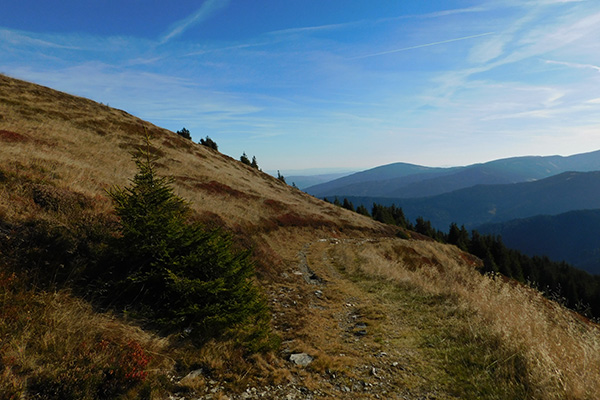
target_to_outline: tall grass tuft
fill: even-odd
[[[498,344],[505,355],[504,361],[522,360],[526,376],[513,376],[516,386],[526,380],[530,398],[541,399],[593,399],[600,391],[600,331],[598,326],[558,304],[545,299],[538,291],[495,275],[481,275],[475,267],[465,262],[465,258],[456,248],[432,242],[387,240],[374,243],[362,242],[360,246],[339,246],[334,249],[335,257],[351,272],[386,279],[396,284],[407,285],[427,293],[456,299],[458,306],[470,315],[469,330],[473,338],[491,335],[498,338]]]

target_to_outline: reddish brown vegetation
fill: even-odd
[[[82,209],[91,206],[91,201],[81,194],[65,189],[53,187],[48,185],[34,184],[32,187],[32,197],[34,202],[43,209],[54,211],[70,212],[76,209]]]
[[[18,133],[6,130],[0,130],[0,139],[1,141],[10,142],[27,142],[29,139],[25,136]]]
[[[284,211],[289,207],[285,205],[285,204],[279,201],[271,199],[267,199],[263,202],[265,206],[266,206],[271,210],[278,212]]]
[[[195,220],[205,225],[210,229],[214,229],[222,227],[227,226],[226,222],[224,221],[222,217],[217,214],[213,212],[208,211],[204,211],[195,215]]]
[[[471,266],[475,268],[479,268],[483,267],[483,263],[482,260],[469,253],[464,252],[460,252],[459,255],[462,261]]]
[[[140,143],[136,141],[132,141],[130,138],[128,141],[120,144],[119,145],[120,148],[127,150],[131,153],[133,153],[137,151],[140,147]],[[152,146],[151,145],[149,149],[151,154],[160,158],[164,157],[166,153],[162,150],[156,147]],[[159,164],[161,163],[157,163],[157,165]]]
[[[218,195],[225,195],[233,197],[237,199],[251,199],[259,197],[242,192],[222,183],[213,180],[213,181],[198,183],[192,185],[197,189],[208,192],[208,193]]]
[[[189,153],[193,153],[193,148],[189,144],[190,140],[182,138],[176,135],[169,135],[164,138],[162,144],[166,147],[174,149],[183,150]]]
[[[334,222],[326,220],[319,216],[303,216],[298,214],[294,212],[288,212],[288,213],[275,217],[274,221],[278,226],[283,227],[301,227],[322,228],[327,227],[332,228],[338,226]]]

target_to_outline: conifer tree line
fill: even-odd
[[[201,138],[199,142],[202,145],[212,149],[216,151],[218,151],[218,147],[217,143],[208,136],[204,137],[206,138]],[[187,128],[183,127],[182,129],[177,131],[176,133],[180,136],[186,139],[191,140],[192,140],[191,134],[189,130]]]
[[[256,157],[257,156],[253,156],[251,160],[246,153],[247,152],[243,152],[239,159],[242,163],[251,167],[255,169],[260,170]],[[210,148],[218,152],[218,144],[207,135],[205,139],[200,139],[200,144]],[[180,130],[176,132],[179,136],[186,138],[191,141],[191,135],[189,130],[184,127]],[[286,183],[285,177],[277,170],[277,179],[285,183]],[[295,184],[292,185],[295,187]]]
[[[256,157],[254,156],[252,157],[252,161],[250,161],[250,160],[245,152],[243,152],[243,153],[240,157],[240,161],[244,164],[250,166],[255,169],[259,170],[259,168]]]
[[[251,160],[250,159],[244,151],[240,158],[240,162],[246,165],[250,166],[255,169],[260,170],[259,166],[257,162],[256,156],[253,156]],[[200,139],[199,144],[203,145],[216,151],[218,151],[218,147],[217,143],[208,136]],[[192,139],[190,131],[184,127],[176,132],[180,136],[186,139],[190,140]],[[278,179],[285,182],[285,178],[278,173]]]
[[[600,320],[600,276],[590,274],[574,267],[565,262],[555,262],[544,256],[527,256],[519,251],[506,247],[500,235],[483,235],[475,230],[469,231],[463,226],[459,227],[455,222],[451,224],[447,233],[432,227],[431,223],[422,217],[418,217],[413,225],[406,217],[401,208],[394,205],[384,206],[374,203],[370,212],[362,205],[356,207],[347,199],[340,200],[336,197],[333,204],[372,218],[380,222],[400,227],[430,237],[439,242],[455,245],[460,249],[476,256],[483,261],[482,273],[497,273],[534,287],[541,291],[546,296],[588,317]]]
[[[281,174],[279,170],[277,172],[277,179],[282,182],[285,183],[286,183],[286,181],[285,177]]]
[[[205,136],[207,137],[203,139],[201,138],[199,143],[202,145],[212,149],[216,151],[218,151],[218,147],[217,143],[208,136]]]
[[[176,133],[180,136],[186,139],[190,140],[192,139],[191,136],[190,131],[184,127],[182,129],[177,131]]]

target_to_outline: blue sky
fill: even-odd
[[[0,3],[0,72],[108,104],[174,131],[186,126],[196,141],[208,135],[217,142],[222,152],[238,159],[242,152],[256,156],[261,169],[288,171],[315,168],[344,168],[361,169],[400,161],[432,166],[463,165],[517,155],[567,155],[600,149],[600,1],[536,0],[443,1],[281,0],[207,0],[203,1],[115,0],[7,0]]]

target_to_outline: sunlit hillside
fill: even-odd
[[[117,392],[121,398],[240,399],[257,398],[290,399],[329,398],[384,399],[594,399],[600,391],[600,332],[598,326],[546,299],[537,292],[511,281],[480,274],[481,261],[455,248],[379,222],[319,200],[238,161],[111,107],[0,75],[0,269],[0,399],[39,398],[77,398],[77,394],[101,398]],[[86,224],[114,223],[113,205],[106,191],[115,185],[125,186],[137,171],[131,154],[143,144],[146,133],[150,135],[153,154],[158,155],[159,173],[172,178],[176,193],[190,202],[196,219],[212,227],[221,226],[234,235],[237,246],[251,250],[257,271],[257,282],[269,305],[274,342],[273,349],[254,354],[245,353],[233,340],[213,340],[199,349],[174,336],[162,337],[125,313],[98,313],[88,299],[75,296],[67,286],[43,290],[30,284],[7,266],[15,248],[24,252],[22,235],[38,225],[62,231],[84,231]],[[26,258],[32,265],[21,265],[23,272],[44,267],[53,256],[51,246],[42,258]],[[86,392],[96,379],[104,382],[94,396]],[[305,353],[306,366],[297,360]]]

